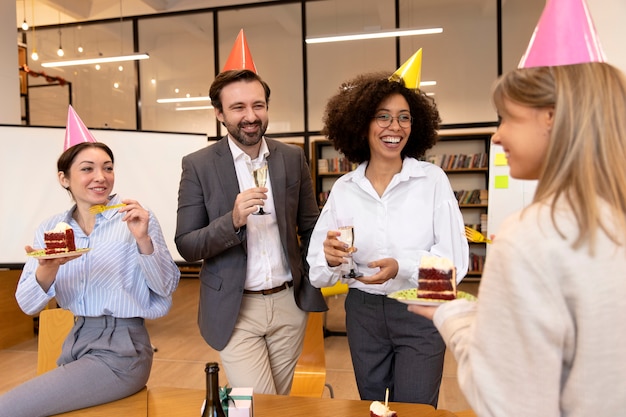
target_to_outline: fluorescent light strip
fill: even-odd
[[[121,56],[107,57],[89,58],[72,60],[62,61],[56,61],[46,62],[41,64],[42,67],[62,67],[67,66],[82,65],[104,63],[120,62],[138,60],[149,59],[149,55],[145,53],[139,53],[135,54],[131,54]]]
[[[201,110],[205,110],[212,109],[215,107],[211,106],[197,106],[193,107],[178,107],[174,109],[177,111],[186,111]]]
[[[435,81],[420,81],[420,87],[429,86],[433,86],[437,85],[437,82]]]
[[[323,43],[345,41],[371,39],[418,35],[437,34],[443,32],[443,28],[431,28],[427,29],[397,30],[365,33],[360,33],[343,35],[320,37],[309,37],[304,41],[308,44]]]
[[[197,97],[173,98],[171,98],[157,99],[157,103],[172,103],[191,102],[206,101],[210,101],[210,97],[206,96],[199,96]]]

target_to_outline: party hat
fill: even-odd
[[[422,50],[421,48],[412,56],[389,77],[389,81],[399,81],[401,78],[407,88],[417,90],[420,86],[421,69],[422,59]]]
[[[548,0],[529,43],[528,47],[517,68],[526,68],[542,66],[554,66],[575,64],[591,62],[605,62],[605,57],[588,8],[584,0]]]
[[[236,70],[247,69],[255,73],[257,73],[256,67],[252,58],[243,30],[241,29],[236,39],[235,43],[225,64],[222,70],[222,72],[229,70]]]
[[[74,110],[70,104],[68,111],[64,145],[64,151],[77,144],[84,142],[97,142]]]

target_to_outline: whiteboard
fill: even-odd
[[[536,180],[519,180],[511,177],[509,166],[496,163],[497,155],[505,155],[502,146],[491,143],[489,155],[490,156],[489,179],[488,214],[488,234],[497,236],[501,223],[512,214],[521,210],[532,203],[537,184]],[[503,186],[503,179],[505,180],[506,186]]]
[[[44,128],[0,125],[0,266],[21,266],[26,260],[24,245],[32,245],[36,228],[46,218],[69,209],[74,203],[57,181],[56,161],[62,152],[65,128]],[[178,193],[182,157],[208,145],[207,137],[203,135],[159,133],[90,129],[96,140],[107,144],[113,151],[115,158],[115,184],[113,192],[124,198],[136,199],[143,206],[154,212],[161,226],[169,249],[175,261],[184,262],[174,245]]]

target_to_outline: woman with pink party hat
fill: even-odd
[[[70,226],[74,234],[75,246],[85,250],[69,252],[62,257],[39,255],[30,245],[25,248],[31,255],[25,264],[16,293],[18,304],[25,313],[34,315],[45,308],[54,297],[60,307],[70,310],[75,316],[74,326],[64,342],[61,355],[57,361],[58,367],[31,380],[0,396],[0,417],[34,417],[51,415],[109,402],[134,394],[145,386],[151,370],[153,351],[143,318],[153,319],[165,315],[171,307],[172,295],[178,284],[180,273],[168,250],[157,219],[135,200],[123,199],[112,193],[115,180],[113,154],[109,147],[95,140],[70,106],[68,116],[64,151],[57,161],[59,184],[68,191],[75,203],[73,207],[44,221],[36,231],[34,247],[45,248],[44,233],[59,224]],[[95,205],[122,205],[122,207],[93,214],[90,208]]]
[[[586,7],[582,0],[549,0],[519,69],[507,73],[494,84],[493,99],[502,121],[492,139],[506,152],[512,178],[539,180],[532,204],[504,221],[487,257],[476,304],[458,300],[437,307],[410,306],[410,310],[432,318],[458,362],[458,380],[466,398],[478,416],[543,416],[622,416],[626,409],[626,278],[626,76],[605,61]]]

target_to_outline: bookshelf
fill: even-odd
[[[349,163],[341,153],[336,150],[330,141],[326,140],[317,140],[312,143],[312,150],[311,165],[314,190],[319,208],[323,207],[331,188],[336,179],[350,171],[357,165]]]
[[[438,143],[426,153],[425,159],[442,167],[448,177],[459,202],[459,206],[462,212],[465,224],[483,232],[487,232],[489,164],[489,153],[492,132],[482,132],[478,133],[463,133],[457,134],[441,133]],[[347,162],[328,140],[316,140],[311,143],[311,166],[314,189],[318,204],[321,208],[324,204],[331,188],[337,178],[352,170],[355,166]],[[470,269],[464,281],[476,281],[480,279],[486,253],[486,243],[470,243]]]
[[[492,132],[481,132],[473,133],[454,134],[442,133],[437,144],[427,152],[425,159],[441,167],[447,174],[458,201],[462,212],[465,224],[488,235],[487,225],[488,207],[489,165],[489,151]],[[486,243],[470,243],[470,257],[469,270],[464,281],[476,281],[480,279],[486,253]]]

